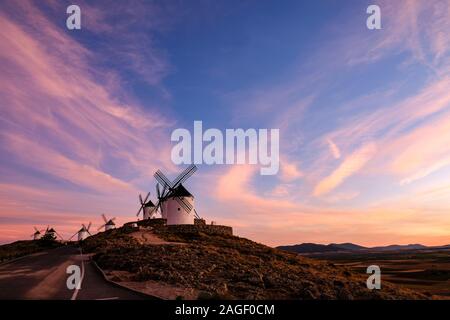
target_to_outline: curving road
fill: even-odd
[[[34,254],[0,265],[0,299],[11,299],[76,300],[114,299],[141,300],[147,297],[131,291],[114,285],[104,280],[87,256],[82,255],[77,247],[73,246],[65,246],[59,248]],[[66,269],[69,265],[78,265],[83,271],[81,290],[69,290],[66,285],[67,276]]]

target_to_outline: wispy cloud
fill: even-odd
[[[340,159],[341,155],[340,149],[338,147],[331,139],[328,139],[326,140],[329,147],[331,153],[335,159]]]
[[[164,116],[152,106],[144,106],[123,90],[122,81],[117,73],[111,70],[94,67],[100,57],[77,41],[73,36],[55,24],[33,3],[25,1],[18,4],[21,8],[16,15],[8,15],[11,3],[5,3],[6,9],[0,16],[0,62],[2,69],[0,80],[0,105],[1,111],[0,148],[10,161],[2,160],[2,166],[8,166],[8,170],[3,172],[2,180],[12,180],[24,171],[33,172],[42,187],[63,187],[67,189],[66,198],[71,194],[73,198],[83,202],[82,197],[74,191],[81,192],[93,203],[97,200],[89,195],[94,193],[98,197],[121,195],[134,199],[144,178],[149,179],[156,167],[172,167],[164,162],[169,156],[169,141],[162,138],[173,121]],[[71,211],[51,191],[41,197],[58,204],[50,212],[67,212]],[[30,216],[46,216],[43,207],[29,210]],[[21,186],[29,188],[41,188],[30,181],[20,181]],[[2,206],[0,214],[5,218],[13,213]],[[10,201],[20,202],[21,194],[12,194]],[[11,186],[3,183],[0,193],[5,194]],[[88,216],[94,213],[86,207],[80,216]],[[151,82],[158,87],[161,77],[155,76]],[[61,214],[59,227],[68,221]],[[155,64],[147,61],[146,68],[152,68]],[[131,203],[117,198],[116,202]],[[128,57],[130,63],[137,57]]]
[[[337,169],[334,170],[330,175],[326,177],[318,183],[313,192],[314,196],[319,196],[327,193],[334,189],[344,182],[347,178],[353,175],[363,168],[363,167],[374,155],[376,151],[376,145],[373,143],[369,143],[356,150],[356,151],[344,159]]]

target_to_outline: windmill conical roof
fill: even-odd
[[[110,220],[104,225],[115,225],[115,223],[111,220]]]
[[[193,195],[181,184],[173,190],[168,196],[169,197],[192,197],[193,199]]]
[[[155,207],[154,203],[150,200],[143,206],[146,207]]]

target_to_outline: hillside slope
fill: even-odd
[[[27,255],[54,248],[59,247],[61,244],[58,242],[39,241],[41,240],[34,241],[32,240],[23,240],[17,241],[9,244],[1,245],[0,248],[0,263],[1,263],[21,257]]]
[[[366,285],[366,277],[355,275],[347,269],[333,264],[305,258],[295,254],[268,247],[246,239],[233,236],[214,236],[201,233],[181,234],[173,234],[164,229],[150,229],[138,231],[141,235],[148,232],[149,238],[159,237],[168,243],[148,244],[137,239],[136,232],[123,229],[111,230],[88,238],[83,244],[84,251],[95,253],[94,259],[102,269],[108,272],[113,270],[127,272],[130,280],[135,282],[152,281],[163,285],[194,289],[198,294],[198,298],[257,299],[426,299],[424,295],[386,283],[382,285],[382,290],[367,290]]]

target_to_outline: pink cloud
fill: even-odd
[[[376,145],[373,143],[368,143],[360,148],[350,155],[344,159],[342,163],[329,175],[320,181],[316,186],[313,192],[314,196],[320,196],[329,192],[334,189],[340,185],[349,177],[353,175],[363,168],[366,163],[375,155],[376,149]]]
[[[25,214],[28,221],[50,221],[64,232],[69,232],[81,222],[86,222],[104,212],[119,216],[118,220],[133,219],[135,213],[137,194],[144,182],[153,181],[152,174],[159,166],[173,171],[173,165],[167,163],[170,153],[169,139],[165,140],[168,127],[174,123],[154,109],[150,112],[123,91],[119,77],[109,70],[92,69],[92,64],[98,57],[79,43],[68,33],[48,20],[46,16],[30,2],[18,2],[20,23],[4,13],[0,13],[0,61],[2,68],[0,79],[0,107],[1,111],[0,148],[14,164],[6,170],[2,168],[0,195],[4,200],[0,206],[2,229],[14,224],[16,217]],[[40,175],[19,179],[24,169],[37,171]],[[66,192],[54,191],[64,183]],[[22,235],[26,236],[30,230],[19,228]],[[33,200],[27,202],[24,193]],[[15,181],[14,185],[7,181]]]
[[[341,155],[340,149],[338,147],[331,139],[327,139],[326,141],[329,147],[331,153],[335,159],[340,159]]]

